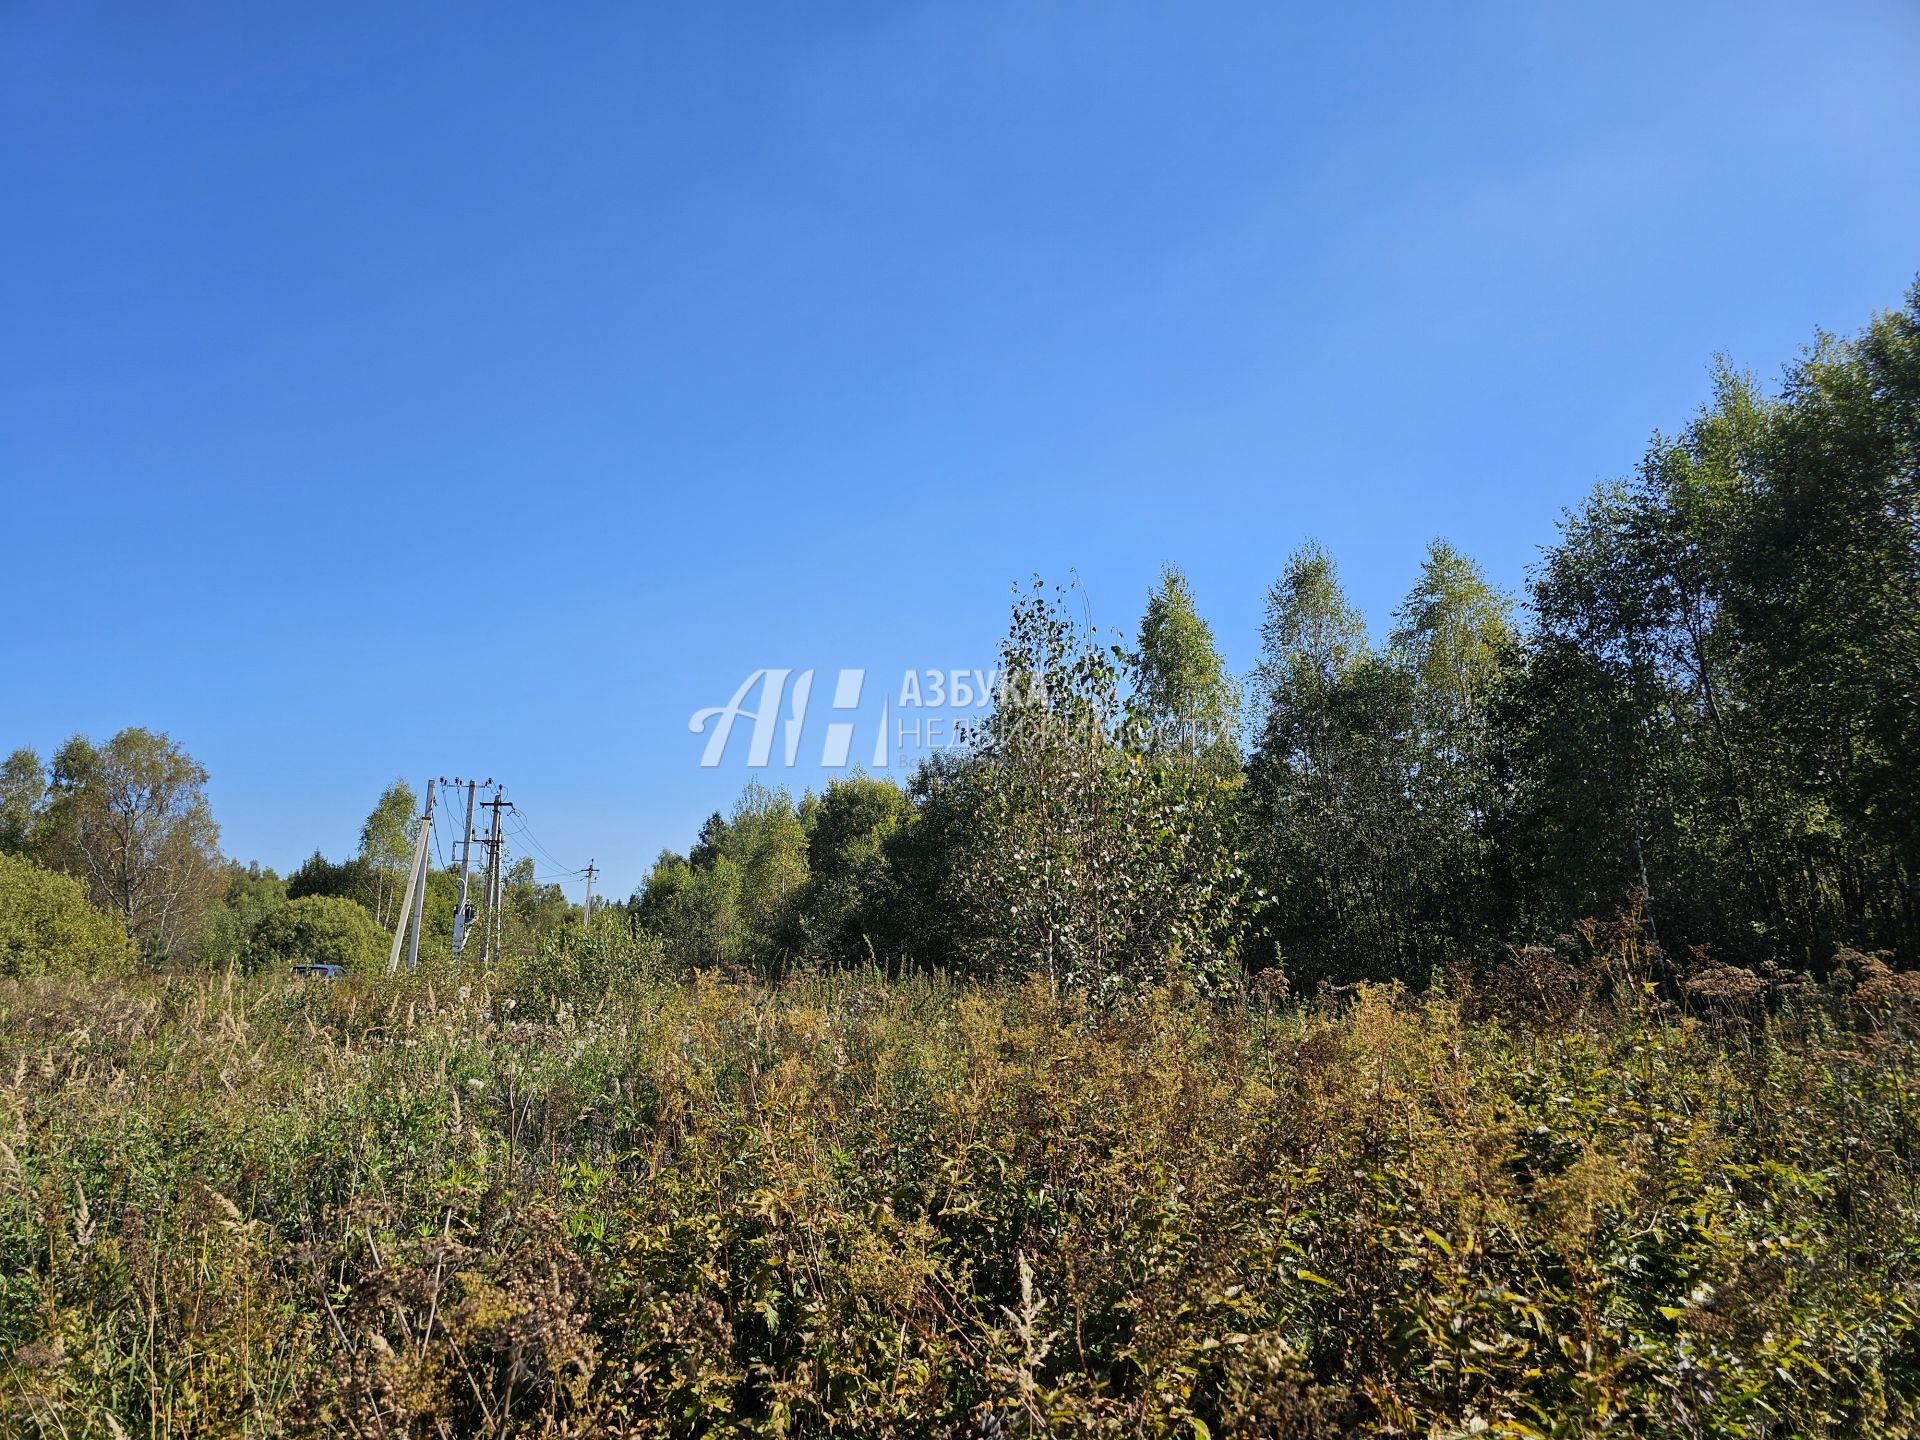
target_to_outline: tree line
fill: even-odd
[[[317,852],[287,875],[223,857],[205,788],[208,772],[171,737],[134,726],[100,744],[76,735],[45,761],[30,748],[15,749],[0,767],[0,975],[73,969],[94,971],[132,966],[254,971],[300,962],[335,963],[357,968],[384,963],[391,933],[407,901],[403,893],[420,822],[419,798],[403,779],[385,789],[364,821],[357,852],[337,861]],[[530,857],[510,864],[503,879],[503,943],[508,957],[528,957],[581,916],[556,884],[538,882]],[[431,960],[447,957],[458,894],[457,872],[449,867],[429,867],[423,904],[422,955]]]
[[[1656,435],[1631,479],[1601,485],[1564,520],[1518,607],[1466,556],[1437,540],[1380,640],[1342,590],[1334,558],[1313,542],[1293,553],[1267,596],[1259,667],[1240,682],[1229,674],[1183,574],[1169,567],[1150,596],[1134,643],[1116,644],[1075,620],[1063,594],[1038,585],[1020,599],[1000,658],[1008,685],[965,749],[927,761],[904,787],[861,775],[798,798],[752,784],[729,816],[713,815],[686,853],[665,852],[629,906],[628,921],[683,963],[924,965],[984,976],[1036,969],[1098,989],[1176,970],[1193,979],[1272,969],[1296,985],[1392,978],[1413,982],[1529,944],[1572,946],[1583,920],[1634,912],[1668,964],[1784,965],[1821,972],[1843,947],[1914,962],[1920,945],[1920,286],[1903,309],[1878,315],[1859,335],[1820,335],[1773,392],[1721,362],[1710,400],[1677,436]]]
[[[667,964],[761,970],[868,964],[994,977],[1032,973],[1100,992],[1170,977],[1212,986],[1258,970],[1296,987],[1393,977],[1414,984],[1525,945],[1571,946],[1583,921],[1632,911],[1669,966],[1715,962],[1821,971],[1843,947],[1914,963],[1920,947],[1920,289],[1850,337],[1821,335],[1771,391],[1722,362],[1708,402],[1677,436],[1656,435],[1632,478],[1602,485],[1565,517],[1519,604],[1497,592],[1474,561],[1438,540],[1381,634],[1342,591],[1335,558],[1311,541],[1288,558],[1266,599],[1258,667],[1233,677],[1183,574],[1164,571],[1129,642],[1076,619],[1064,593],[1039,583],[1018,595],[1000,657],[1001,690],[963,748],[931,757],[904,783],[858,774],[797,797],[756,783],[595,922]],[[317,854],[287,878],[222,860],[200,766],[168,737],[130,728],[97,745],[78,736],[47,760],[19,749],[0,768],[0,849],[70,888],[54,895],[18,863],[0,872],[0,907],[41,916],[78,902],[111,916],[147,963],[255,967],[324,954],[369,964],[395,919],[420,807],[398,781],[369,813],[357,854],[335,862]],[[570,942],[579,914],[522,859],[507,874],[509,952],[524,957]],[[456,895],[450,872],[428,876],[427,949],[444,948]]]

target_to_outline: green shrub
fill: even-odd
[[[70,877],[47,869],[23,858],[0,853],[0,976],[19,977],[46,974],[93,974],[131,969],[137,952],[122,926],[89,903],[82,885]]]
[[[610,916],[603,920],[597,917],[589,932],[573,926],[548,937],[533,955],[510,960],[500,972],[499,988],[518,1002],[544,1010],[556,1002],[591,1008],[638,984],[659,983],[684,971],[672,963],[660,938],[650,933],[634,934],[618,916]]]
[[[391,941],[359,903],[338,896],[310,894],[293,900],[269,913],[261,922],[247,951],[248,967],[255,970],[297,964],[336,964],[352,969],[377,967],[385,958]]]

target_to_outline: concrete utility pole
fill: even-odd
[[[415,906],[415,893],[421,885],[426,855],[429,846],[434,799],[434,784],[429,780],[426,789],[425,811],[415,843],[413,857],[405,889],[398,908],[387,973],[391,975],[397,970],[404,941]],[[417,957],[417,919],[414,952]]]
[[[452,945],[452,953],[457,958],[462,952],[467,921],[471,849],[474,839],[473,824],[477,787],[482,783],[491,786],[493,782],[490,777],[485,783],[470,779],[464,782],[468,791],[464,838],[462,846],[459,897],[455,912]],[[457,786],[462,783],[457,776],[453,783]]]
[[[583,924],[591,921],[592,893],[593,880],[598,872],[594,862],[590,860],[589,866],[585,869],[586,885],[585,911]]]
[[[489,837],[486,842],[489,852],[487,887],[487,925],[484,943],[483,963],[492,963],[499,958],[501,927],[500,918],[502,855],[502,812],[511,802],[505,802],[502,791],[496,791],[494,798],[480,804],[492,811]]]
[[[412,908],[412,926],[408,949],[408,969],[417,969],[427,876],[426,856],[430,848],[436,793],[435,782],[429,781],[415,868],[415,879]]]

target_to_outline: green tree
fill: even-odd
[[[362,856],[358,855],[336,863],[317,850],[286,878],[286,889],[289,900],[315,895],[339,897],[354,901],[373,915],[377,884],[373,866]]]
[[[741,915],[741,885],[739,868],[721,849],[722,835],[709,831],[715,843],[702,850],[698,866],[671,850],[663,851],[633,904],[634,922],[642,933],[658,939],[669,962],[683,971],[739,962],[746,954],[746,937]]]
[[[1397,663],[1409,673],[1422,750],[1435,761],[1451,766],[1470,764],[1482,745],[1490,700],[1517,641],[1510,602],[1491,587],[1477,564],[1437,538],[1430,546],[1418,580],[1396,614],[1397,625],[1389,640]]]
[[[79,735],[62,747],[54,761],[52,793],[44,818],[45,843],[36,847],[54,865],[82,879],[93,902],[118,917],[149,959],[183,956],[198,937],[223,883],[218,834],[205,793],[208,772],[167,735],[129,727],[98,748]]]
[[[909,810],[881,839],[880,882],[866,899],[867,912],[861,923],[874,951],[892,972],[916,967],[955,972],[967,970],[978,954],[969,932],[959,879],[967,870],[975,817],[983,800],[980,783],[985,772],[977,758],[959,750],[938,750],[926,757],[910,776],[905,792]]]
[[[801,927],[807,952],[838,965],[856,963],[879,953],[880,922],[894,878],[889,862],[889,840],[912,820],[912,805],[901,788],[889,780],[858,775],[834,779],[810,810],[806,836],[808,887],[802,906]]]
[[[1864,332],[1847,340],[1825,335],[1790,372],[1760,434],[1761,484],[1732,485],[1742,500],[1726,552],[1718,618],[1736,639],[1730,646],[1733,722],[1760,720],[1765,728],[1745,760],[1760,822],[1781,839],[1767,866],[1776,878],[1785,946],[1821,954],[1835,941],[1891,948],[1920,960],[1920,464],[1920,288],[1917,282],[1903,308],[1876,316]]]
[[[1370,655],[1370,644],[1363,616],[1348,603],[1332,558],[1317,541],[1309,541],[1292,555],[1282,576],[1268,593],[1262,629],[1262,661],[1255,677],[1256,702],[1266,711],[1261,720],[1270,719],[1276,707],[1287,706],[1299,711],[1303,719],[1317,716],[1326,707],[1314,703],[1352,675]],[[1303,763],[1324,762],[1333,739],[1326,726],[1317,719],[1299,734]]]
[[[359,857],[373,878],[373,913],[377,923],[392,929],[421,824],[417,797],[404,779],[398,779],[385,790],[361,829]]]
[[[799,909],[808,880],[808,835],[789,793],[751,781],[744,789],[729,820],[721,855],[738,868],[740,917],[749,954],[764,963],[777,965],[793,952],[799,940]]]
[[[223,898],[214,908],[200,946],[202,962],[209,968],[222,971],[230,966],[248,966],[248,952],[256,932],[266,917],[288,902],[287,887],[271,869],[263,869],[257,862],[244,865],[229,863]]]
[[[1199,615],[1186,577],[1176,567],[1165,566],[1141,621],[1138,647],[1132,659],[1135,674],[1134,707],[1149,749],[1159,755],[1174,755],[1224,776],[1237,773],[1241,763],[1238,741],[1239,695],[1219,653],[1211,629]]]
[[[658,935],[666,935],[672,922],[675,900],[684,888],[691,874],[691,867],[687,859],[669,848],[661,851],[648,875],[633,894],[628,911],[639,928]]]
[[[1488,820],[1495,804],[1491,733],[1493,700],[1518,649],[1511,604],[1488,583],[1478,565],[1440,540],[1433,541],[1415,585],[1398,610],[1387,658],[1403,679],[1408,709],[1406,796],[1411,808],[1401,821],[1409,847],[1401,903],[1407,907],[1405,921],[1451,952],[1430,956],[1436,962],[1482,952],[1497,938],[1490,923]]]
[[[1001,688],[964,761],[942,777],[943,803],[959,806],[958,843],[945,880],[960,960],[978,974],[1005,975],[1038,971],[1056,985],[1078,987],[1102,997],[1129,994],[1142,984],[1179,977],[1214,984],[1237,962],[1240,874],[1218,819],[1213,781],[1147,750],[1119,697],[1139,688],[1129,653],[1070,619],[1064,596],[1037,582],[1016,604],[1000,658]]]
[[[671,959],[682,968],[738,963],[773,972],[794,955],[801,940],[801,908],[808,890],[808,829],[790,795],[754,782],[746,786],[729,817],[710,816],[687,857],[664,851],[633,903],[634,925],[661,938]]]
[[[282,968],[295,964],[332,964],[354,969],[371,970],[385,964],[390,942],[361,904],[338,896],[309,894],[275,908],[263,918],[246,953],[246,963],[253,970]]]
[[[0,766],[0,852],[24,852],[30,848],[47,795],[48,783],[46,770],[38,754],[29,748],[20,748],[12,752]]]
[[[1363,619],[1344,596],[1333,561],[1320,546],[1311,542],[1298,550],[1269,594],[1256,691],[1263,711],[1247,778],[1254,874],[1269,897],[1263,928],[1263,959],[1284,958],[1302,982],[1396,977],[1422,981],[1445,953],[1444,944],[1422,923],[1421,902],[1433,884],[1423,816],[1409,789],[1414,767],[1414,679],[1392,653],[1378,655],[1371,646]]]
[[[1644,885],[1668,951],[1707,945],[1727,954],[1822,965],[1838,944],[1920,954],[1920,500],[1913,458],[1920,413],[1920,286],[1904,310],[1879,316],[1856,338],[1820,337],[1773,396],[1722,362],[1708,403],[1678,437],[1656,437],[1632,482],[1603,486],[1568,520],[1533,589],[1534,633],[1497,713],[1506,799],[1495,823],[1519,931],[1550,931],[1597,897]]]
[[[137,959],[137,949],[118,920],[89,904],[84,887],[74,878],[47,869],[22,856],[0,853],[0,976],[16,978],[48,974],[104,974],[129,970]]]
[[[577,923],[580,908],[570,904],[560,884],[539,881],[532,857],[522,856],[509,866],[502,878],[503,945],[508,954],[533,956],[549,939],[570,924]],[[450,947],[452,916],[457,900],[457,878],[449,871],[435,871],[427,877],[427,927]]]

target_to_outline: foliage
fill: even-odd
[[[698,866],[672,851],[663,852],[633,903],[636,922],[661,941],[663,951],[684,968],[737,963],[741,955],[739,907],[740,885],[738,868],[731,858],[709,850]]]
[[[1295,554],[1269,596],[1256,689],[1261,715],[1248,777],[1252,869],[1271,899],[1265,915],[1265,960],[1286,960],[1302,981],[1398,978],[1417,982],[1454,956],[1440,901],[1463,890],[1459,862],[1471,833],[1471,813],[1446,791],[1472,748],[1457,721],[1468,705],[1470,662],[1490,646],[1441,582],[1463,590],[1479,585],[1477,573],[1436,544],[1421,590],[1409,599],[1392,648],[1376,651],[1360,614],[1348,603],[1331,556],[1311,542]]]
[[[1855,340],[1824,338],[1790,371],[1777,398],[1723,365],[1712,401],[1678,439],[1656,438],[1633,483],[1603,487],[1570,521],[1534,586],[1535,634],[1501,704],[1504,779],[1510,797],[1492,830],[1514,903],[1501,928],[1545,932],[1628,880],[1646,886],[1671,949],[1709,944],[1732,956],[1820,966],[1837,942],[1920,954],[1920,732],[1913,677],[1920,672],[1920,494],[1912,455],[1920,423],[1920,287],[1905,310],[1880,316]]]
[[[286,891],[289,899],[322,896],[351,900],[373,915],[376,900],[377,881],[374,867],[363,857],[357,855],[336,863],[317,850],[286,878]]]
[[[621,913],[596,909],[592,926],[563,928],[544,939],[532,955],[509,958],[498,983],[521,1003],[531,1003],[543,1013],[555,1006],[601,1005],[611,996],[631,988],[636,981],[660,981],[680,973],[657,936],[630,925]]]
[[[1112,996],[1178,976],[1206,987],[1219,983],[1237,963],[1242,878],[1228,838],[1228,785],[1211,770],[1155,747],[1126,711],[1121,694],[1139,688],[1134,658],[1069,617],[1064,596],[1036,583],[1014,606],[1012,625],[1000,652],[1002,685],[970,754],[950,779],[947,801],[959,811],[944,893],[957,918],[962,962],[972,973],[1012,977],[1038,972],[1050,982]]]
[[[316,855],[290,877],[219,861],[202,768],[165,736],[135,729],[0,764],[0,985],[0,1427],[7,1435],[724,1436],[1920,1435],[1920,665],[1920,291],[1853,339],[1820,338],[1773,395],[1723,365],[1709,406],[1568,517],[1532,582],[1524,629],[1473,562],[1439,541],[1378,642],[1316,543],[1296,551],[1270,593],[1239,753],[1235,687],[1181,572],[1162,572],[1131,650],[1039,583],[1016,597],[992,710],[964,747],[926,762],[904,787],[858,775],[799,798],[757,784],[591,923],[522,856],[504,874],[504,953],[491,968],[449,955],[456,877],[428,866],[419,970],[383,973],[418,822],[403,782],[380,797],[348,861]],[[345,963],[338,984],[290,984],[293,961]]]
[[[509,955],[532,956],[552,937],[577,921],[579,908],[571,904],[558,884],[538,881],[533,859],[523,856],[509,864],[502,883],[503,943]],[[429,934],[443,938],[450,935],[453,910],[457,902],[457,888],[450,872],[436,871],[429,876],[427,902]]]
[[[1164,568],[1159,585],[1151,594],[1141,622],[1137,652],[1132,658],[1135,676],[1132,705],[1149,748],[1203,766],[1219,777],[1237,776],[1241,763],[1237,729],[1240,695],[1221,658],[1210,627],[1199,614],[1186,577],[1174,566]]]
[[[1162,570],[1130,648],[1042,584],[1016,597],[990,713],[959,747],[933,756],[902,785],[858,775],[798,798],[754,783],[682,853],[663,851],[625,916],[676,972],[719,965],[763,976],[866,965],[1013,979],[1032,972],[1114,999],[1166,981],[1219,990],[1247,967],[1301,994],[1367,979],[1421,986],[1459,966],[1484,971],[1511,944],[1550,945],[1585,917],[1635,902],[1670,971],[1697,950],[1748,967],[1774,962],[1820,975],[1840,948],[1920,962],[1920,301],[1920,289],[1851,339],[1821,336],[1772,393],[1722,363],[1709,402],[1677,436],[1657,436],[1631,481],[1602,485],[1569,516],[1532,579],[1522,625],[1473,561],[1436,539],[1386,633],[1378,638],[1342,589],[1333,557],[1313,542],[1294,552],[1267,597],[1260,663],[1240,695],[1183,573]],[[202,768],[165,736],[128,728],[101,747],[75,736],[46,763],[26,748],[0,762],[0,847],[77,877],[157,961],[232,964],[279,895],[268,882],[239,882],[217,853]],[[393,925],[418,829],[413,792],[398,780],[377,800],[351,859],[315,855],[287,878],[287,897],[344,896]],[[504,875],[504,956],[533,965],[580,926],[579,910],[523,856]],[[421,954],[431,962],[449,951],[456,882],[427,866]]]
[[[89,904],[84,887],[70,877],[47,870],[27,858],[0,852],[0,976],[17,977],[50,974],[108,974],[129,969],[138,957],[135,947],[118,921]]]
[[[33,749],[23,747],[12,751],[0,765],[0,853],[19,853],[29,848],[46,799],[47,779],[44,764]]]
[[[269,869],[264,871],[257,863],[246,866],[228,865],[226,890],[220,902],[214,907],[201,944],[201,960],[208,968],[218,971],[234,965],[247,967],[255,935],[267,916],[288,902],[288,886]]]
[[[831,781],[823,794],[803,801],[808,884],[798,910],[801,942],[807,951],[831,963],[848,965],[871,961],[889,938],[880,928],[880,917],[893,902],[895,881],[889,845],[914,818],[910,797],[889,780],[857,775]]]
[[[569,998],[533,976],[440,973],[304,987],[279,978],[0,983],[0,1412],[18,1435],[1061,1435],[1626,1434],[1685,1437],[1916,1433],[1920,1228],[1915,992],[1871,956],[1851,956],[1844,991],[1699,976],[1702,1010],[1690,1016],[1647,998],[1648,960],[1631,920],[1514,960],[1487,984],[1417,999],[1397,987],[1361,987],[1335,1005],[1203,1003],[1157,988],[1118,1008],[1052,990],[846,973],[777,986],[632,974]]]
[[[1391,645],[1412,680],[1422,740],[1434,762],[1466,763],[1472,759],[1474,737],[1484,729],[1487,704],[1518,639],[1513,627],[1510,603],[1489,585],[1476,563],[1438,539],[1430,547],[1418,580],[1399,610]]]
[[[339,896],[308,894],[271,909],[260,922],[243,957],[248,969],[282,969],[293,964],[329,964],[372,971],[383,970],[391,941],[358,903]]]
[[[150,960],[179,959],[190,953],[204,927],[209,909],[223,887],[217,832],[204,791],[208,773],[169,736],[127,727],[99,747],[77,734],[55,753],[41,803],[33,807],[27,847],[36,858],[83,881],[92,902],[118,917]],[[24,761],[32,752],[19,752],[10,763],[9,789],[14,807],[27,780]]]
[[[362,826],[359,857],[373,878],[372,909],[376,922],[391,929],[403,900],[402,892],[421,824],[417,797],[404,779],[397,779],[382,795]]]
[[[747,785],[729,818],[714,813],[686,857],[665,851],[634,900],[636,922],[660,937],[667,952],[681,968],[738,963],[748,958],[777,971],[799,942],[808,887],[808,825],[788,793],[755,783]]]

